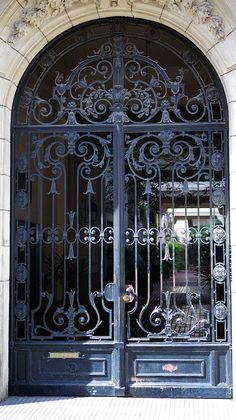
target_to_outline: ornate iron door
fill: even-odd
[[[227,126],[223,92],[211,69],[186,41],[159,27],[125,19],[113,19],[74,31],[54,42],[48,50],[38,58],[22,82],[15,103],[15,118],[13,126],[13,203],[12,293],[11,388],[18,393],[80,395],[189,396],[229,397],[231,387],[230,370],[230,313],[227,154]]]

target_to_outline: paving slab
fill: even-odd
[[[62,397],[18,397],[12,396],[0,404],[0,419],[3,420],[236,420],[236,402],[232,400],[186,399],[125,398],[99,397],[86,397],[82,398]]]

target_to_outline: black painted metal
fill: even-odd
[[[54,42],[50,48],[37,59],[20,86],[15,103],[15,118],[13,122],[13,188],[12,247],[11,385],[13,392],[57,394],[60,385],[60,393],[82,395],[144,395],[230,397],[230,351],[229,223],[228,218],[227,143],[227,122],[223,92],[213,72],[191,45],[161,27],[127,19],[112,19],[74,31]]]

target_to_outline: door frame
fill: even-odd
[[[123,343],[125,342],[124,335],[124,308],[125,304],[119,299],[117,299],[118,303],[117,308],[117,315],[120,320],[120,326],[116,329],[115,350],[114,354],[112,357],[116,364],[121,368],[123,363],[124,358],[124,354]],[[223,346],[220,352],[217,354],[217,345],[212,345],[214,346],[205,347],[205,350],[209,359],[213,360],[213,353],[216,354],[216,358],[219,364],[222,354],[225,354],[227,358],[227,365],[230,366],[230,356],[228,356],[229,347],[226,346]],[[123,288],[125,284],[123,269],[124,263],[123,265],[124,254],[120,251],[119,253],[120,259],[115,268],[115,277],[122,280],[116,284],[119,285],[119,295],[123,292]],[[117,373],[115,375],[115,383],[119,384],[113,395],[123,395],[124,389],[123,385],[122,385],[125,381],[124,374],[124,370],[120,369],[117,369]],[[193,389],[189,388],[189,396],[191,396],[193,392],[200,393],[196,396],[204,395],[208,396],[212,396],[212,389],[206,387],[202,390],[196,390],[193,386]],[[116,247],[117,251],[121,249],[121,228],[120,225],[117,229],[116,235],[117,239],[115,247]],[[171,396],[182,396],[181,389],[176,389],[172,392],[172,386],[168,386],[166,392],[169,392]],[[223,389],[220,389],[218,394],[222,397],[229,397],[229,391],[223,387]],[[123,189],[121,180],[117,180],[116,188],[119,193],[122,193],[122,189]],[[142,395],[142,391],[139,389],[133,391],[133,387],[130,393],[136,396]],[[151,386],[147,386],[147,396],[152,395]],[[122,212],[122,206],[120,206],[119,213],[120,220],[122,220],[123,215]],[[162,346],[158,345],[153,347],[153,353],[158,352],[158,348]],[[86,389],[85,395],[90,395],[97,394],[94,390],[88,394]],[[188,348],[190,352],[185,354],[191,354],[192,350],[191,344]],[[163,346],[164,350],[170,350],[169,344],[167,347]],[[133,343],[132,345],[127,345],[131,350],[134,349]],[[120,131],[120,127],[116,126],[117,133],[121,132]],[[141,347],[139,344],[135,349],[139,351]],[[160,396],[164,396],[164,392],[160,390]],[[121,153],[121,151],[118,147],[117,154]],[[19,351],[22,352],[22,347],[19,347]],[[187,396],[188,392],[185,389],[185,395]],[[199,350],[201,349],[201,345],[198,346]],[[109,351],[110,347],[108,345],[107,350]],[[171,352],[170,355],[173,359],[173,355]],[[128,367],[129,363],[130,362],[126,361]],[[211,364],[211,368],[213,369],[213,364]],[[27,388],[27,392],[29,392],[29,388]],[[157,396],[158,392],[154,394]],[[93,126],[93,130],[96,128]],[[228,348],[226,353],[226,347]],[[140,131],[141,126],[139,126]],[[122,172],[122,167],[118,171],[121,169]],[[145,126],[143,129],[145,130]],[[215,382],[217,381],[215,378]],[[109,386],[109,390],[111,389]]]

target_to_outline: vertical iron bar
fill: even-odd
[[[63,186],[62,188],[63,194],[64,213],[63,218],[64,218],[63,225],[64,223],[63,231],[64,235],[63,242],[63,252],[64,256],[63,261],[64,259],[63,276],[63,297],[62,304],[64,307],[66,303],[66,299],[67,279],[67,210],[75,210],[73,209],[67,209],[68,203],[69,201],[67,195],[67,182],[68,184],[67,176],[69,176],[69,171],[67,171],[63,168],[62,174],[64,175],[63,178]],[[65,168],[68,164],[66,161],[66,156],[65,158]]]
[[[39,253],[40,251],[39,274],[39,286],[40,294],[38,297],[41,303],[43,288],[43,283],[42,285],[43,277],[43,260],[44,256],[43,251],[43,212],[44,204],[43,185],[43,181],[41,177],[37,175],[38,180],[38,184],[40,201],[40,210],[39,221],[40,223],[39,230],[41,234],[39,243],[40,248]],[[34,329],[34,325],[32,325],[32,333]],[[33,202],[33,198],[32,196],[32,200]],[[33,323],[33,319],[32,317],[32,321]]]
[[[162,255],[163,239],[162,237],[159,241],[159,254],[160,270],[160,274],[159,272],[160,278],[160,306],[162,306],[163,302],[163,264]],[[158,168],[158,175],[159,195],[159,232],[161,235],[162,231],[162,176],[161,171],[159,165]]]
[[[125,304],[121,297],[125,284],[124,274],[125,262],[125,256],[124,219],[124,159],[123,128],[121,123],[117,123],[114,130],[114,139],[113,143],[115,160],[114,161],[113,177],[114,183],[114,281],[116,285],[116,292],[114,310],[114,339],[115,343],[114,356],[114,379],[116,391],[116,395],[124,395],[124,351],[125,329]]]
[[[134,213],[135,211],[134,218],[134,231],[136,235],[138,231],[138,209],[137,196],[138,192],[137,183],[138,183],[136,178],[135,177],[131,177],[129,178],[133,179],[134,185]],[[137,296],[139,296],[138,283],[138,240],[135,240],[134,242],[135,254],[135,292]]]
[[[210,239],[210,248],[211,280],[210,290],[211,296],[211,320],[212,330],[211,328],[212,334],[212,342],[216,342],[216,323],[214,317],[215,294],[215,282],[212,275],[213,271],[213,266],[215,259],[215,248],[213,243],[212,234],[213,230],[212,217],[212,205],[213,207],[212,198],[212,176],[213,174],[213,179],[214,181],[214,177],[213,170],[211,162],[212,162],[212,153],[214,153],[214,148],[213,133],[212,131],[208,131],[208,140],[209,147],[208,145],[209,167],[209,206],[210,212],[209,216],[210,220],[209,219]]]
[[[185,284],[187,293],[191,292],[190,291],[189,286],[189,281],[188,276],[189,274],[188,269],[188,242],[187,238],[188,232],[188,215],[187,211],[188,199],[187,195],[188,187],[187,189],[186,187],[187,191],[184,191],[184,199],[185,217],[185,221],[184,219],[185,225]],[[186,182],[187,184],[187,179]]]
[[[146,303],[147,307],[150,303],[151,295],[151,271],[150,252],[150,195],[151,194],[147,193],[147,212],[146,216],[147,220],[147,239],[148,237],[147,244],[147,305]]]
[[[225,159],[224,162],[224,168],[225,190],[225,207],[226,211],[224,216],[224,220],[226,233],[226,267],[227,275],[226,279],[227,295],[227,306],[228,310],[227,323],[227,333],[226,340],[230,342],[232,339],[232,320],[231,322],[232,314],[232,309],[230,304],[231,302],[231,285],[232,275],[231,271],[232,257],[232,250],[230,238],[230,209],[229,186],[229,170],[228,173],[226,169],[229,165],[229,154],[228,133],[225,129],[222,134],[223,140],[221,144],[223,143],[223,154]]]
[[[100,235],[105,233],[104,232],[104,207],[106,208],[106,205],[104,206],[104,191],[106,187],[106,177],[107,176],[103,175],[100,182],[101,184],[100,200],[101,204],[100,211]],[[104,239],[102,235],[102,239],[100,236],[100,258],[101,262],[100,269],[100,290],[102,294],[104,290]],[[106,218],[105,221],[106,223]]]
[[[113,176],[114,182],[114,271],[114,279],[116,286],[116,292],[114,310],[114,334],[115,346],[114,351],[115,367],[114,371],[115,393],[118,397],[125,394],[125,382],[124,384],[125,374],[124,344],[125,336],[125,304],[122,298],[122,291],[125,286],[125,243],[124,220],[124,141],[123,122],[119,115],[115,113],[114,118],[115,125],[113,142],[114,158]],[[118,25],[113,27],[113,88],[120,90],[124,85],[124,45],[123,28]],[[117,100],[116,95],[113,95],[114,106]]]
[[[54,267],[55,249],[55,244],[54,239],[52,239],[51,246],[51,262],[52,266],[51,267],[52,272],[51,287],[52,287],[51,291],[52,293],[54,303],[55,301],[55,271]],[[52,198],[52,232],[54,232],[55,226],[55,212],[56,208],[55,203],[55,193],[51,194]]]
[[[76,214],[76,232],[77,236],[76,245],[77,243],[76,252],[76,258],[77,256],[76,263],[76,279],[77,295],[80,300],[80,260],[79,262],[81,248],[80,235],[81,224],[82,218],[82,205],[80,206],[81,201],[80,200],[81,195],[82,197],[80,178],[80,166],[79,164],[76,170],[76,206],[75,210]]]
[[[25,190],[26,190],[28,194],[28,202],[27,211],[24,213],[28,216],[25,216],[29,219],[25,221],[25,229],[27,225],[28,236],[29,234],[28,241],[28,246],[25,245],[25,253],[27,256],[25,255],[25,259],[27,262],[28,273],[30,273],[31,267],[31,260],[30,255],[31,247],[30,238],[31,216],[31,208],[30,204],[31,200],[30,175],[31,174],[30,167],[30,160],[31,152],[30,154],[31,141],[29,141],[30,135],[28,135],[27,148],[27,179],[25,179],[24,191]],[[31,285],[29,279],[26,280],[28,280],[26,284],[25,293],[25,302],[27,306],[27,310],[26,325],[27,330],[25,333],[25,335],[28,340],[30,339],[29,334],[30,309],[31,303],[31,292],[30,294]],[[27,252],[26,250],[27,247]]]
[[[171,232],[174,233],[175,209],[175,164],[174,167],[172,171],[172,182],[171,201],[171,208],[172,206],[171,213],[172,220],[171,223]],[[177,307],[176,296],[176,274],[175,255],[175,239],[170,242],[172,242],[173,262],[172,260],[173,279],[172,285],[174,294],[174,302]]]

